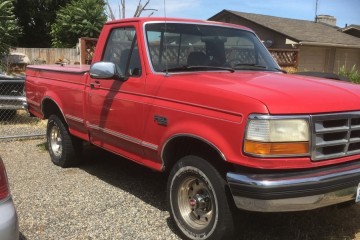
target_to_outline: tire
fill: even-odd
[[[62,120],[56,115],[51,115],[48,120],[47,127],[47,139],[48,149],[52,162],[56,165],[64,168],[74,166],[79,163],[79,157],[82,151],[82,142],[81,140],[70,135],[68,129]]]
[[[169,176],[167,187],[167,198],[169,206],[170,214],[180,232],[184,235],[186,239],[207,239],[212,239],[216,240],[225,239],[232,239],[234,232],[234,221],[231,203],[232,199],[228,198],[226,181],[221,176],[217,170],[209,163],[203,159],[196,156],[186,156],[176,163]]]

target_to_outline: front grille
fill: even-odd
[[[346,113],[331,114],[319,115],[315,115],[311,116],[311,122],[313,123],[312,136],[312,160],[315,161],[330,159],[358,154],[360,154],[360,112],[350,112]]]
[[[0,96],[23,96],[24,92],[24,81],[11,80],[5,81],[0,80]]]

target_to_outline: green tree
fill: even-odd
[[[18,38],[18,47],[51,47],[51,35],[50,37],[51,26],[55,20],[57,11],[63,6],[70,2],[70,0],[14,0],[14,12],[19,24],[23,30],[23,34]]]
[[[73,0],[66,6],[61,8],[57,14],[55,22],[51,28],[52,43],[53,47],[74,47],[78,41],[78,38],[83,37],[90,37],[97,38],[99,35],[104,23],[106,22],[107,18],[105,14],[105,2],[102,0]]]
[[[20,29],[15,18],[15,16],[13,13],[14,8],[12,2],[13,1],[8,1],[0,0],[0,57],[4,56],[4,55],[8,54],[10,48],[16,41],[17,36],[21,33]]]

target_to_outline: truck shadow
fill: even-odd
[[[246,240],[250,239],[255,240],[273,239],[284,240],[294,239],[303,240],[341,240],[360,239],[360,205],[353,205],[344,207],[328,207],[311,211],[288,213],[258,213],[242,211],[238,211],[236,215],[236,229],[238,229],[236,240]],[[166,190],[167,175],[156,172],[108,152],[92,146],[87,146],[80,169],[114,186],[135,196],[145,202],[162,211],[167,211]],[[180,236],[173,222],[169,216],[167,223],[170,229],[176,234]]]
[[[166,184],[167,178],[164,174],[154,171],[99,148],[87,145],[79,168],[96,177],[114,186],[132,194],[147,203],[162,211],[166,211]]]
[[[286,213],[261,213],[239,212],[237,223],[239,231],[237,240],[254,239],[252,240],[268,239],[289,240],[287,239],[300,240],[341,240],[360,239],[360,206],[352,205],[353,206],[341,207],[336,207],[334,206],[310,211]]]

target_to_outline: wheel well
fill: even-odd
[[[47,119],[52,115],[57,115],[65,124],[66,122],[64,119],[64,117],[59,107],[53,100],[49,99],[45,99],[42,104],[42,111],[44,115],[44,118]]]
[[[183,157],[190,155],[194,155],[202,158],[206,160],[214,166],[221,174],[225,174],[226,172],[232,165],[226,162],[224,157],[220,151],[216,147],[209,143],[204,140],[198,139],[194,137],[188,136],[180,136],[182,137],[177,137],[169,141],[166,145],[163,151],[162,156],[163,162],[164,160],[165,171],[170,171],[175,163]]]

